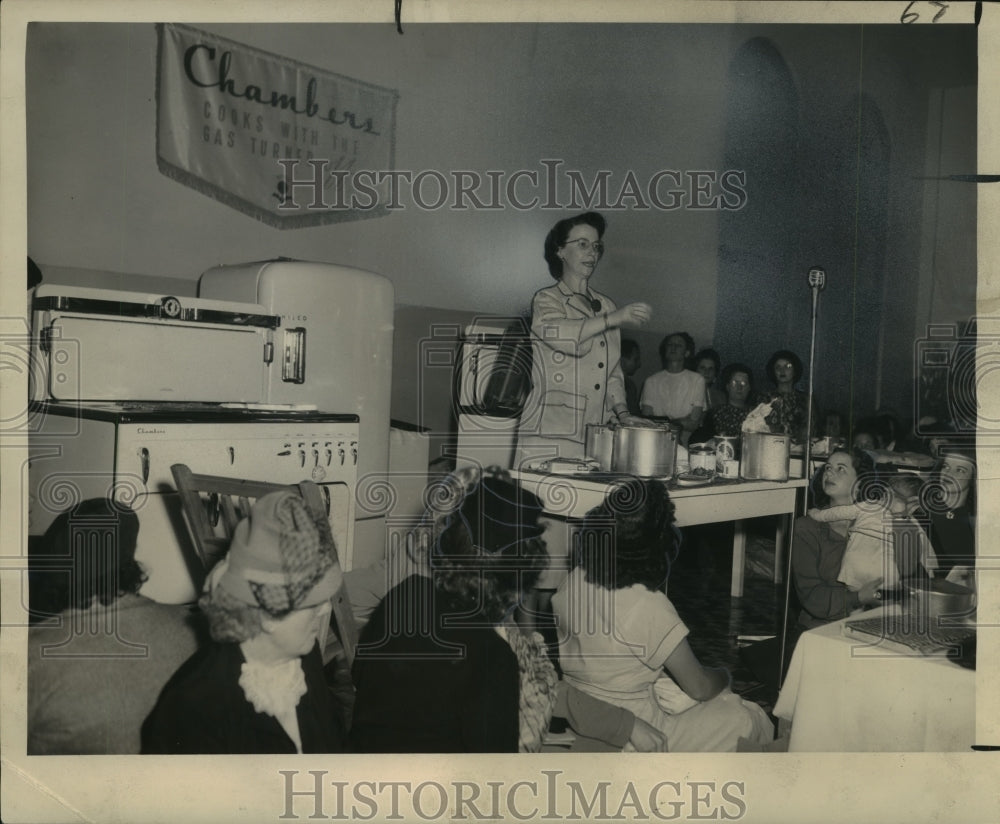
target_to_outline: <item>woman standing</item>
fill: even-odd
[[[641,326],[651,318],[651,307],[644,303],[631,303],[619,309],[609,297],[591,288],[591,279],[604,251],[605,219],[595,211],[558,221],[545,238],[545,259],[556,284],[538,291],[532,301],[533,386],[520,420],[515,468],[527,461],[554,457],[583,458],[585,450],[585,428],[588,423],[601,424],[613,419],[626,424],[639,424],[642,420],[629,415],[620,358],[620,327],[626,325]]]
[[[836,521],[824,523],[803,515],[796,521],[792,549],[792,580],[802,609],[798,619],[798,631],[812,628],[846,617],[858,608],[875,606],[880,603],[878,591],[883,579],[878,578],[865,583],[854,592],[838,580],[847,544],[851,520]],[[875,465],[869,453],[837,449],[832,452],[820,475],[821,489],[817,495],[817,504],[820,508],[851,505],[861,498],[863,482],[874,477]]]

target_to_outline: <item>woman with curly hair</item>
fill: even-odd
[[[767,422],[771,427],[773,432],[780,432],[790,435],[795,442],[804,442],[809,418],[808,408],[809,402],[808,394],[795,388],[803,374],[803,365],[800,358],[791,350],[779,350],[772,354],[766,365],[766,374],[774,386],[774,390],[765,394],[763,401],[771,403],[772,412],[767,418]],[[818,433],[818,407],[812,403],[813,433]]]
[[[341,584],[340,569],[333,564],[333,540],[326,518],[313,518],[302,499],[292,490],[280,490],[257,499],[248,517],[236,526],[227,556],[212,569],[199,605],[208,620],[212,643],[191,657],[168,683],[142,729],[143,753],[223,754],[340,752],[344,750],[343,716],[325,681],[318,640],[329,620],[332,599]]]
[[[879,591],[883,581],[881,575],[873,576],[851,588],[839,580],[852,524],[850,517],[824,522],[808,515],[796,519],[791,554],[792,583],[802,608],[797,621],[796,632],[817,627],[848,616],[854,611],[879,605]],[[871,452],[855,449],[836,448],[830,455],[824,467],[814,478],[812,483],[815,505],[819,510],[849,506],[867,498],[867,491],[877,478],[875,461]]]
[[[666,735],[669,751],[734,752],[741,737],[760,747],[773,740],[773,726],[761,708],[732,693],[727,669],[703,667],[687,642],[688,630],[664,592],[671,562],[677,553],[679,537],[674,523],[674,509],[665,486],[661,482],[632,480],[612,488],[602,505],[589,512],[583,525],[577,565],[552,600],[560,631],[559,659],[565,681],[594,697],[629,710]]]
[[[498,752],[539,751],[553,714],[565,717],[579,736],[620,750],[629,740],[662,751],[663,736],[631,715],[561,687],[540,634],[522,630],[511,616],[549,561],[543,534],[548,526],[538,497],[518,487],[505,471],[469,468],[454,473],[428,490],[428,510],[414,540],[428,551],[427,571],[413,574],[389,591],[362,632],[354,667],[356,694],[351,735],[354,748],[364,752]]]

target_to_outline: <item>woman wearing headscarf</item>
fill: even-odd
[[[300,497],[293,490],[281,490],[261,497],[254,503],[249,516],[237,525],[226,557],[212,569],[199,605],[208,620],[212,643],[189,659],[169,682],[143,727],[142,752],[198,754],[339,752],[344,750],[343,714],[326,684],[318,640],[329,622],[332,598],[339,589],[342,577],[333,562],[333,539],[325,517],[314,518]]]

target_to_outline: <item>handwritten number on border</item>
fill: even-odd
[[[900,18],[900,21],[905,24],[913,23],[920,19],[920,13],[911,10],[914,6],[918,5],[919,0],[912,0],[907,5]],[[938,8],[931,22],[937,22],[945,13],[949,7],[949,3],[944,0],[930,0],[927,4]]]

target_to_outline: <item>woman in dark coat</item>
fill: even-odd
[[[208,620],[212,643],[189,659],[168,683],[143,727],[142,752],[200,754],[339,752],[345,750],[342,715],[325,682],[318,640],[329,620],[332,598],[341,583],[339,569],[333,566],[329,525],[322,517],[314,520],[303,502],[293,491],[275,492],[256,500],[249,517],[237,525],[227,557],[212,570],[199,605]]]

